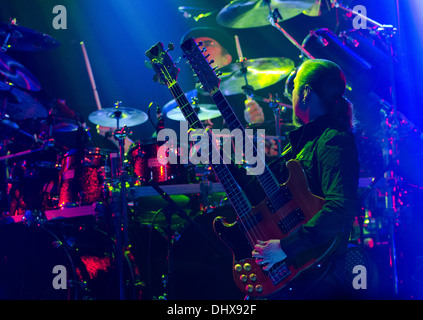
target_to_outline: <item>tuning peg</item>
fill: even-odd
[[[219,71],[217,74],[218,78],[219,77],[223,74],[222,71]]]
[[[173,51],[174,49],[174,44],[173,43],[169,43],[168,46],[168,51]]]
[[[208,54],[204,57],[207,59],[210,55],[211,54]]]
[[[212,58],[209,62],[210,65],[214,63],[215,62]]]
[[[204,46],[201,51],[204,52],[208,51],[207,50],[206,46],[205,48]]]
[[[201,41],[197,43],[199,44],[196,46],[203,46],[203,42]]]

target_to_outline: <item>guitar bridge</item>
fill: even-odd
[[[281,262],[281,263],[274,265],[268,272],[269,277],[273,285],[276,285],[289,276],[291,273],[288,266],[285,262]]]

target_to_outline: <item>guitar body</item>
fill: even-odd
[[[301,273],[320,261],[324,255],[314,259],[303,259],[300,265],[283,262],[275,265],[268,271],[264,271],[251,256],[252,249],[257,240],[283,239],[291,234],[302,225],[306,223],[321,209],[325,202],[322,198],[312,194],[308,188],[306,178],[299,162],[295,160],[291,160],[286,164],[289,171],[289,178],[282,186],[286,199],[272,202],[285,204],[279,208],[272,208],[269,199],[265,199],[258,205],[253,208],[249,216],[238,220],[234,223],[229,223],[222,217],[215,218],[214,227],[217,234],[231,250],[233,255],[233,277],[238,288],[244,293],[254,297],[263,297],[275,293],[284,287]],[[244,230],[245,225],[251,226],[251,231],[246,234]]]

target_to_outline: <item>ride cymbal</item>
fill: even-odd
[[[244,91],[242,87],[246,85],[245,76],[246,76],[249,86],[252,86],[255,90],[264,88],[274,84],[285,78],[294,69],[295,65],[293,61],[287,58],[281,58],[275,57],[273,58],[262,58],[247,60],[246,61],[233,63],[218,70],[222,72],[220,88],[224,95],[230,95],[242,93]]]

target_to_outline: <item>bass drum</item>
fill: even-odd
[[[27,300],[97,300],[119,299],[119,288],[118,275],[115,265],[114,243],[104,232],[93,227],[87,227],[67,224],[63,222],[55,222],[40,226],[29,226],[19,223],[0,226],[0,299]],[[132,260],[128,253],[125,265],[124,275],[127,284],[126,293],[127,299],[140,299],[137,268],[132,268]]]

